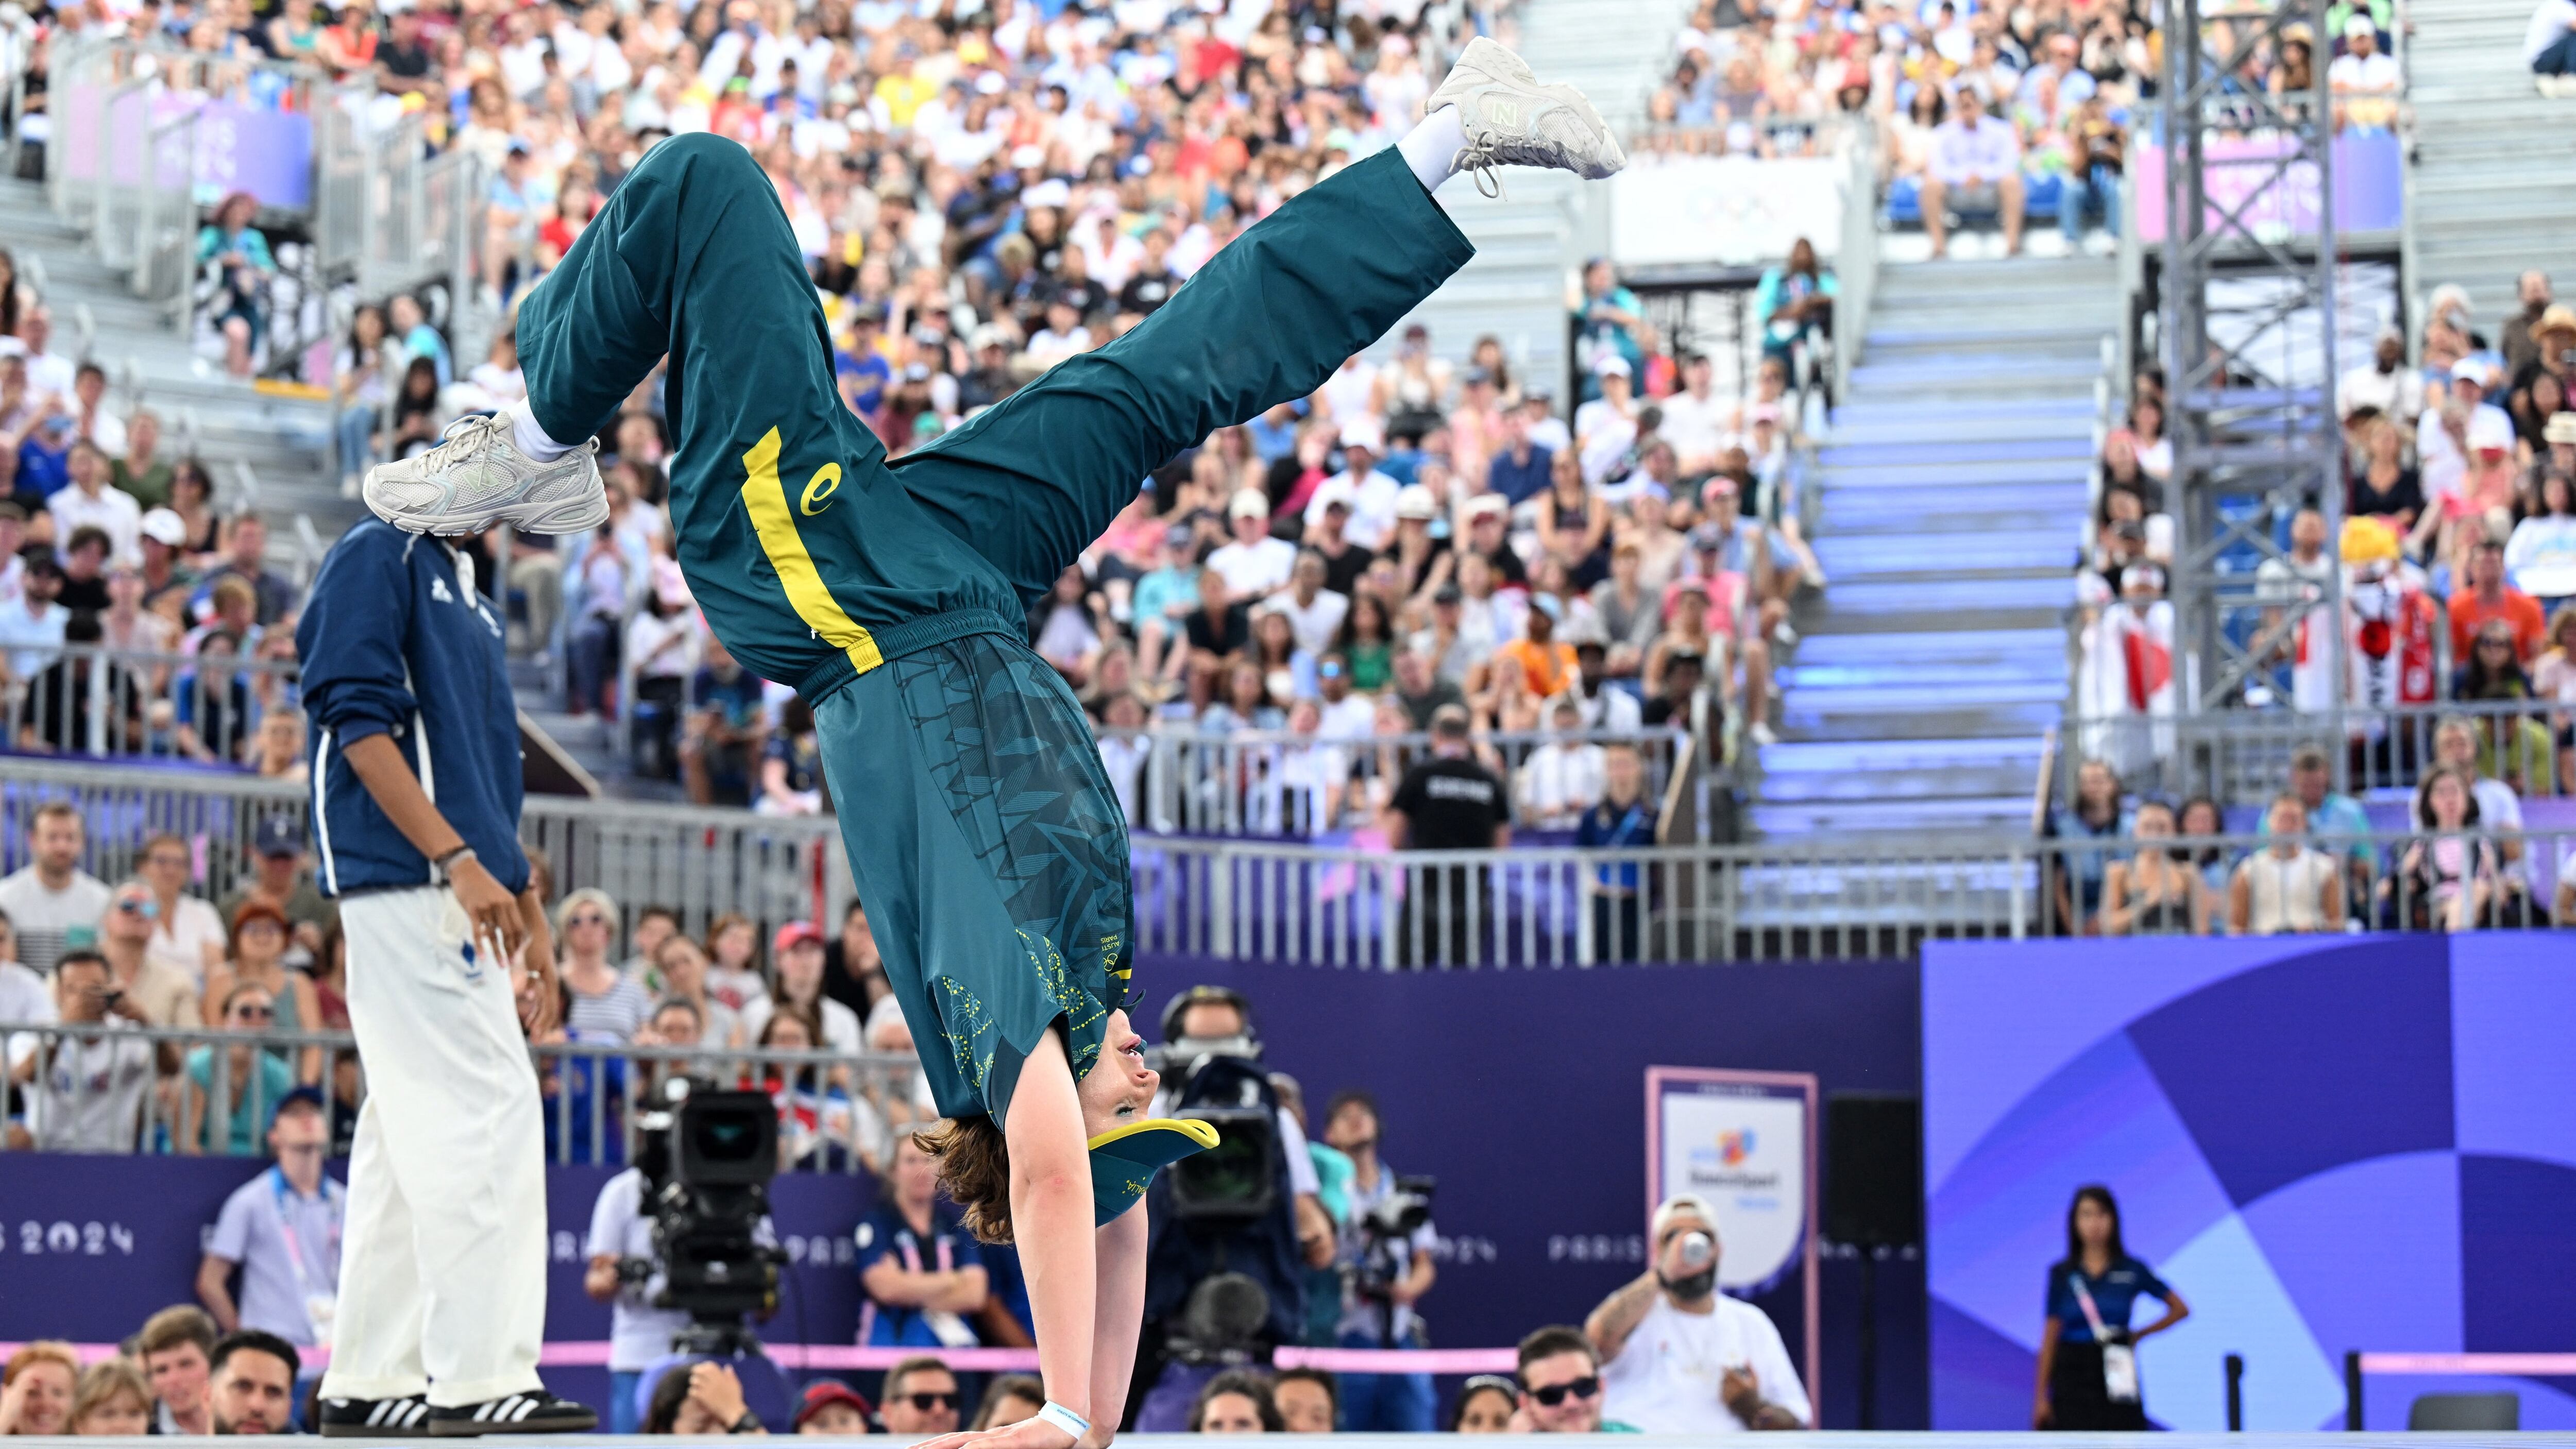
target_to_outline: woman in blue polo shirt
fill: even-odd
[[[963,1227],[955,1210],[937,1199],[936,1161],[918,1146],[911,1132],[897,1132],[889,1155],[880,1204],[857,1228],[858,1268],[869,1301],[863,1306],[860,1341],[870,1346],[973,1347],[981,1341],[971,1324],[988,1297],[989,1278],[977,1240]]]
[[[2147,1428],[2133,1348],[2137,1343],[2182,1321],[2190,1311],[2179,1295],[2124,1249],[2117,1205],[2106,1186],[2088,1185],[2077,1189],[2067,1220],[2067,1257],[2050,1267],[2044,1294],[2046,1318],[2040,1340],[2033,1424],[2036,1429],[2141,1431]],[[2153,1297],[2165,1305],[2164,1315],[2142,1328],[2129,1328],[2132,1308],[2139,1297]]]

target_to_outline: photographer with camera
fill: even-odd
[[[1423,1324],[1415,1306],[1437,1280],[1433,1255],[1438,1237],[1429,1219],[1431,1179],[1395,1176],[1380,1160],[1381,1118],[1373,1096],[1362,1090],[1347,1089],[1334,1095],[1326,1111],[1325,1141],[1352,1159],[1351,1215],[1340,1236],[1340,1261],[1344,1269],[1344,1312],[1337,1329],[1340,1346],[1356,1348],[1408,1348],[1424,1346]],[[1435,1397],[1430,1374],[1351,1374],[1341,1377],[1343,1428],[1351,1432],[1429,1432],[1434,1429]]]
[[[1261,1046],[1245,998],[1230,989],[1202,985],[1175,996],[1161,1016],[1163,1089],[1151,1112],[1206,1123],[1218,1130],[1221,1146],[1186,1160],[1155,1186],[1139,1383],[1152,1386],[1140,1401],[1136,1426],[1142,1432],[1178,1431],[1203,1382],[1222,1369],[1266,1362],[1272,1347],[1304,1341],[1307,1271],[1333,1261],[1331,1224],[1318,1201],[1315,1169],[1299,1120],[1286,1109],[1261,1062]]]
[[[1716,1291],[1720,1247],[1713,1208],[1698,1194],[1679,1194],[1659,1205],[1651,1221],[1652,1265],[1645,1274],[1611,1294],[1587,1319],[1584,1330],[1600,1356],[1607,1415],[1650,1433],[1683,1434],[1808,1428],[1813,1410],[1776,1327],[1759,1307]]]
[[[612,1304],[610,1433],[641,1433],[650,1408],[638,1399],[644,1375],[679,1352],[727,1351],[751,1344],[741,1326],[748,1301],[738,1289],[710,1293],[697,1281],[675,1288],[666,1269],[666,1244],[678,1237],[699,1266],[732,1258],[736,1266],[716,1277],[758,1290],[765,1281],[769,1308],[776,1305],[775,1229],[766,1212],[765,1183],[775,1168],[776,1114],[760,1094],[716,1091],[711,1084],[677,1077],[655,1084],[638,1113],[638,1161],[606,1182],[594,1204],[586,1248],[585,1291],[593,1300]],[[701,1139],[727,1140],[720,1129],[739,1127],[739,1147],[729,1163],[706,1164],[674,1147],[683,1116],[694,1104],[717,1131],[699,1133]],[[757,1179],[760,1191],[707,1190],[695,1180],[709,1177]],[[669,1008],[670,1026],[694,1025],[692,1015]],[[753,1273],[740,1272],[743,1259],[755,1265]]]

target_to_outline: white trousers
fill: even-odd
[[[332,1362],[321,1387],[324,1396],[377,1400],[426,1392],[432,1405],[451,1408],[541,1387],[537,1364],[544,1323],[547,1227],[540,1095],[517,1018],[508,969],[470,948],[469,918],[448,888],[424,888],[354,896],[340,906],[347,947],[347,1004],[368,1086],[353,1149]]]

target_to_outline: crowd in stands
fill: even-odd
[[[2120,226],[2120,188],[2133,128],[2152,106],[2164,60],[2156,6],[2103,0],[2051,0],[2019,6],[1888,0],[1846,6],[1706,0],[1680,35],[1666,80],[1652,95],[1641,153],[1798,155],[1829,149],[1849,134],[1842,117],[1872,127],[1891,221],[1920,221],[1936,257],[1945,254],[1953,216],[1994,218],[2008,253],[2018,252],[2026,216],[2054,216],[2067,243],[2108,250]],[[2405,81],[2394,57],[2394,6],[2336,3],[2326,13],[2327,45],[2303,25],[2245,56],[2240,83],[2292,104],[2314,88],[2321,63],[2338,131],[2387,131],[2395,125]]]
[[[478,301],[499,322],[485,356],[457,356],[420,295],[357,304],[331,365],[342,469],[431,447],[456,416],[521,397],[510,309],[562,256],[647,146],[674,132],[713,130],[749,146],[775,183],[823,299],[844,398],[900,458],[1067,356],[1116,337],[1151,313],[1242,228],[1410,126],[1466,22],[1448,6],[1124,3],[1096,10],[1003,3],[958,11],[875,4],[537,7],[505,14],[433,1],[375,13],[206,12],[186,4],[99,21],[134,37],[235,58],[294,58],[378,86],[370,116],[419,115],[433,145],[477,153],[493,175]],[[1565,703],[1584,731],[1631,731],[1683,713],[1769,740],[1771,652],[1789,641],[1787,600],[1823,580],[1795,525],[1796,376],[1825,325],[1832,282],[1807,248],[1766,284],[1766,363],[1739,397],[1657,330],[1604,263],[1587,274],[1574,379],[1532,375],[1492,336],[1443,352],[1414,327],[1381,359],[1354,358],[1315,394],[1212,436],[1164,468],[1030,617],[1030,638],[1107,728],[1225,738],[1258,731],[1333,749],[1281,767],[1266,817],[1299,832],[1374,820],[1398,783],[1370,739],[1425,731],[1441,705],[1466,707],[1489,766],[1521,774],[1484,736],[1550,734]],[[515,647],[558,673],[573,713],[626,721],[638,765],[678,780],[692,798],[796,815],[826,808],[805,717],[784,689],[745,676],[703,626],[671,556],[667,419],[658,375],[599,438],[614,517],[590,538],[491,535],[470,546],[483,586],[509,610]],[[1511,783],[1525,818],[1568,827],[1601,797],[1606,769],[1597,738]],[[219,266],[260,268],[250,208],[225,203],[199,246]],[[262,594],[256,624],[282,639],[293,602]],[[154,568],[152,545],[112,538],[108,560]],[[167,531],[137,497],[123,539]],[[111,510],[121,477],[103,456],[69,471],[106,474]],[[20,482],[21,506],[72,490]],[[88,745],[76,718],[48,748]],[[172,620],[193,648],[201,618]]]
[[[292,666],[298,589],[269,566],[269,529],[256,513],[219,511],[212,476],[196,457],[165,453],[161,420],[148,409],[122,413],[108,400],[104,370],[57,353],[51,311],[0,251],[0,531],[0,723],[7,749],[36,753],[90,753],[187,759],[293,777],[302,770],[302,728]]]

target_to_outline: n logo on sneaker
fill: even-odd
[[[1489,98],[1486,107],[1489,123],[1499,126],[1518,126],[1520,119],[1520,113],[1516,104],[1497,98]]]

